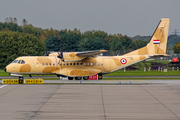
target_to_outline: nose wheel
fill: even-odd
[[[24,77],[20,76],[18,80],[19,80],[19,84],[23,84],[24,82]]]

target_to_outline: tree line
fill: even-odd
[[[4,23],[0,22],[0,68],[4,67],[17,57],[22,56],[37,56],[45,54],[43,53],[48,53],[51,51],[59,51],[68,52],[83,51],[98,50],[102,49],[109,50],[109,52],[104,54],[107,55],[117,55],[117,54],[121,55],[134,50],[145,46],[148,42],[147,40],[142,40],[138,38],[131,38],[126,35],[118,34],[109,34],[103,31],[89,30],[91,31],[82,32],[76,28],[73,30],[69,30],[65,29],[61,30],[56,30],[52,28],[48,29],[44,29],[35,27],[31,24],[28,24],[27,20],[25,19],[22,20],[22,24],[20,25],[17,24],[17,19],[15,18],[6,18]]]

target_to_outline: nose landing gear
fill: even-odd
[[[19,84],[23,84],[24,82],[24,77],[23,76],[19,76],[19,77],[18,81],[19,79]]]

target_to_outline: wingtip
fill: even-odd
[[[108,52],[108,50],[99,50],[102,52]]]

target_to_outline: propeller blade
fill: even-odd
[[[64,61],[63,54],[63,52],[60,52],[60,54],[59,52],[57,57],[61,59],[63,61]]]

